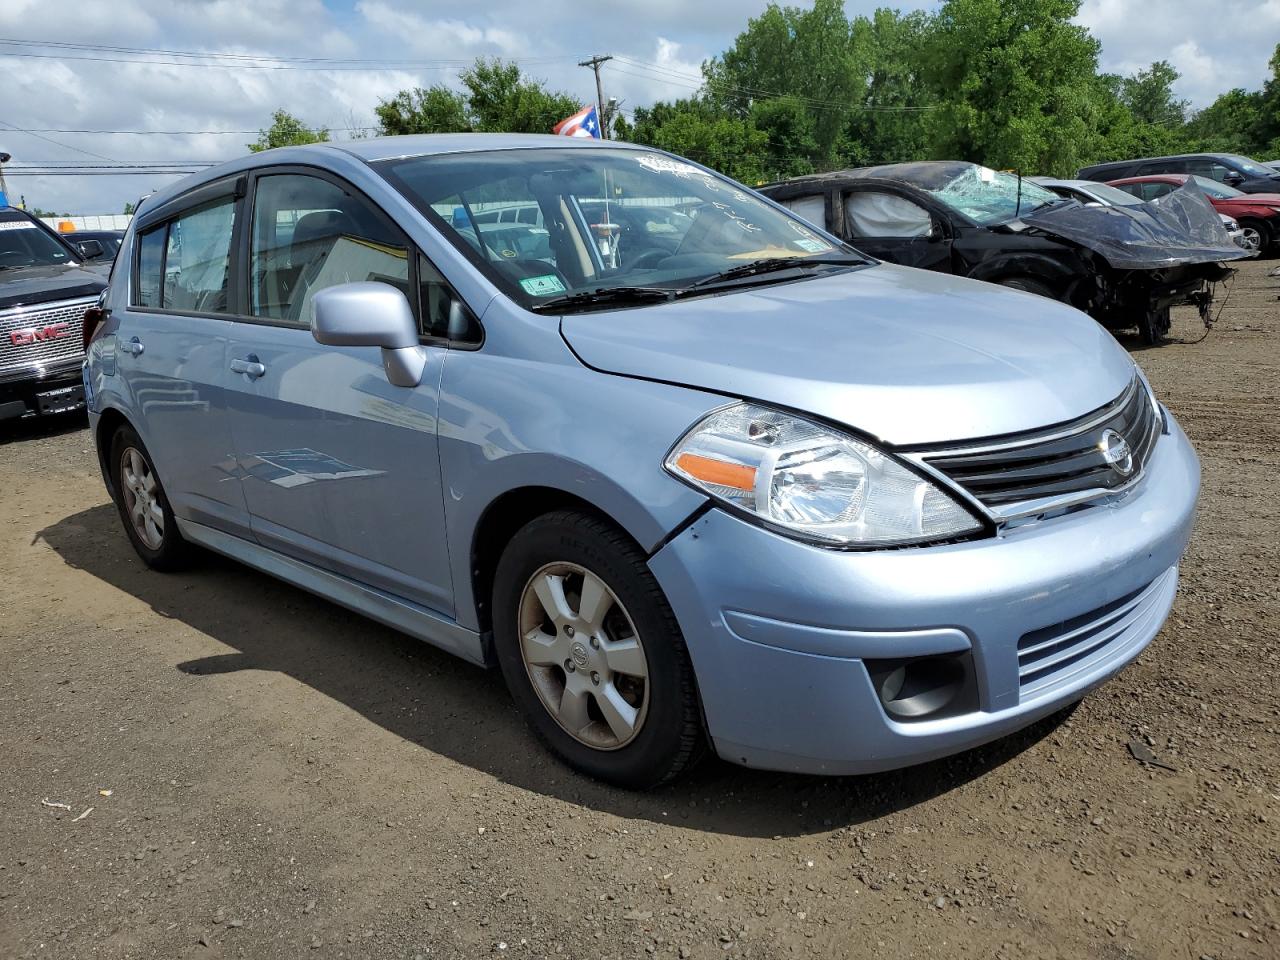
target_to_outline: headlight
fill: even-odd
[[[791,414],[750,403],[740,403],[711,414],[692,427],[668,455],[664,465],[673,474],[715,498],[793,536],[842,547],[901,545],[950,539],[982,530],[982,523],[943,490],[869,444],[850,435]]]

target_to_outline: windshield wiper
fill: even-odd
[[[620,286],[579,292],[556,297],[533,304],[529,309],[537,313],[558,312],[580,308],[603,307],[663,301],[668,301],[674,298],[679,288],[644,287],[634,286]]]
[[[681,289],[680,293],[752,276],[791,269],[807,269],[816,266],[866,264],[872,262],[855,254],[841,254],[803,257],[771,257],[754,260],[727,269],[703,278]]]

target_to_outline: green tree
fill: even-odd
[[[705,99],[696,97],[671,103],[659,102],[648,108],[636,108],[630,134],[633,142],[651,145],[694,160],[748,184],[758,184],[772,178],[768,136],[750,121],[731,116]]]
[[[894,10],[881,8],[869,18],[858,18],[853,25],[854,32],[864,37],[869,59],[869,71],[864,103],[851,112],[847,136],[850,161],[859,164],[889,163],[922,159],[929,157],[929,113],[936,100],[922,79],[923,53],[933,22],[931,17],[920,11],[903,14]]]
[[[277,109],[272,116],[272,124],[268,129],[260,130],[258,141],[246,146],[252,153],[278,147],[309,144],[329,141],[329,131],[323,128],[309,128],[299,119],[282,109]]]
[[[426,89],[402,90],[390,99],[381,101],[375,109],[381,133],[387,135],[452,132],[494,132],[549,133],[557,122],[581,109],[581,101],[567,93],[548,90],[542,81],[524,77],[516,63],[480,58],[459,76],[464,89],[457,92],[439,84]]]
[[[467,92],[468,111],[473,120],[473,128],[480,131],[530,133],[549,133],[557,122],[581,109],[581,101],[566,93],[547,90],[542,81],[523,78],[517,64],[481,58],[459,76]]]
[[[381,101],[375,108],[381,135],[398,135],[423,133],[468,132],[472,129],[465,96],[438,84],[428,89],[400,90],[392,99]]]
[[[125,202],[123,209],[123,215],[131,215],[136,212],[137,204],[130,202]]]
[[[1147,69],[1121,80],[1120,99],[1130,109],[1136,122],[1169,127],[1180,127],[1185,121],[1188,102],[1174,98],[1172,87],[1181,75],[1168,62],[1162,60],[1154,63]]]
[[[1080,7],[1079,0],[947,0],[938,12],[925,52],[924,76],[939,101],[932,113],[930,147],[936,157],[970,160],[997,167],[1066,175],[1078,167],[1090,133],[1088,119],[1097,91],[1096,79],[1099,44],[1084,28],[1072,22]]]
[[[843,0],[817,0],[809,10],[772,4],[759,17],[749,20],[747,28],[723,55],[704,64],[705,88],[708,96],[734,116],[747,119],[755,102],[788,95],[804,103],[813,118],[813,147],[807,159],[817,168],[826,168],[835,163],[849,117],[865,92],[868,55],[862,34],[856,34],[844,13]]]
[[[748,119],[750,125],[764,134],[767,141],[766,175],[768,179],[783,179],[816,172],[813,159],[821,154],[816,134],[816,116],[803,102],[794,97],[786,96],[756,101],[751,106]]]

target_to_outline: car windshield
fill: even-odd
[[[929,186],[922,187],[938,200],[981,225],[990,225],[1059,201],[1063,199],[1050,190],[1025,178],[973,164],[941,187]]]
[[[70,264],[75,262],[68,250],[35,222],[23,216],[0,217],[0,269]]]
[[[1229,155],[1224,158],[1231,162],[1242,172],[1250,176],[1273,176],[1276,171],[1246,157],[1237,155]]]
[[[1193,176],[1192,180],[1209,196],[1216,199],[1226,199],[1245,195],[1242,191],[1218,182],[1212,179],[1200,176]]]
[[[660,298],[663,291],[688,291],[692,284],[759,261],[824,260],[824,256],[852,259],[858,256],[735,182],[668,155],[637,149],[601,147],[556,147],[471,152],[391,160],[377,165],[381,172],[499,287],[527,307],[580,293],[584,297],[603,292]],[[795,278],[784,261],[779,279]]]

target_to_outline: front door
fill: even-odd
[[[843,238],[858,249],[888,262],[948,273],[952,271],[950,230],[943,220],[921,204],[901,194],[880,188],[854,189],[845,190],[842,199]]]
[[[114,362],[130,396],[134,422],[150,454],[176,516],[243,537],[249,537],[248,511],[236,472],[233,444],[226,414],[226,353],[230,328],[231,253],[237,217],[243,214],[232,183],[201,188],[191,205],[140,228],[134,264],[123,265],[131,279],[129,298],[116,340]]]
[[[412,245],[384,214],[350,186],[311,173],[281,172],[257,176],[251,189],[253,204],[249,235],[248,308],[250,318],[234,322],[228,352],[232,430],[255,537],[263,546],[451,615],[453,603],[446,542],[437,439],[438,386],[447,349],[433,348],[420,386],[408,389],[389,384],[377,348],[323,346],[313,339],[309,327],[314,295],[327,286],[368,279],[392,284],[411,295]]]

